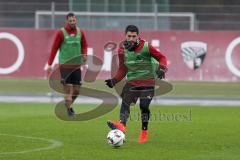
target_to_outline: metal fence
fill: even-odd
[[[59,0],[55,2],[54,8],[55,12],[65,12],[72,11],[85,13],[81,16],[79,16],[79,22],[84,28],[93,29],[115,29],[122,28],[122,24],[134,23],[145,29],[172,30],[189,30],[191,27],[191,18],[187,17],[178,17],[146,16],[137,16],[144,14],[148,15],[149,14],[170,14],[187,12],[194,15],[194,30],[233,30],[238,31],[240,27],[240,16],[239,12],[240,8],[240,3],[232,4],[232,1],[215,1],[217,0],[209,1],[204,1],[201,3],[194,2],[190,3],[184,3],[188,0],[180,0],[176,2],[167,0],[80,0]],[[52,7],[52,0],[21,0],[23,1],[15,0],[10,1],[6,0],[0,0],[0,27],[25,27],[32,28],[36,26],[36,17],[35,15],[36,11],[51,11]],[[64,17],[55,14],[54,18],[55,24],[52,26],[53,19],[49,15],[41,17],[39,27],[49,28],[50,27],[58,27],[64,25]],[[87,16],[86,13],[92,13],[108,14],[115,13],[115,14],[124,13],[129,14],[136,13],[136,16],[121,17],[111,16],[104,16],[100,19],[99,16]]]
[[[152,13],[130,12],[90,12],[75,12],[78,21],[78,25],[83,28],[92,29],[120,29],[124,28],[129,24],[134,24],[145,30],[189,30],[194,31],[195,27],[195,17],[194,13],[179,13],[181,12],[175,13],[160,13],[156,12]],[[51,29],[58,28],[62,26],[65,18],[65,15],[69,12],[61,12],[53,10],[51,11],[37,11],[35,14],[35,29],[42,28],[53,28]]]

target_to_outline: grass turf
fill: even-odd
[[[173,86],[173,90],[169,93],[163,96],[187,97],[209,97],[228,98],[240,98],[240,86],[238,82],[201,82],[181,81],[172,81],[174,82],[170,82]],[[48,84],[48,80],[40,79],[19,79],[3,78],[1,79],[0,80],[0,94],[25,94],[23,93],[30,94],[46,94],[46,93],[51,91]],[[112,92],[110,93],[115,92],[113,89],[109,89],[102,80],[98,80],[93,83],[83,83],[83,86],[86,87],[92,88],[96,88],[103,91]]]
[[[140,129],[140,124],[138,114],[140,109],[136,106],[131,108],[131,119],[128,124],[127,131],[127,141],[122,147],[115,149],[108,145],[106,141],[106,136],[109,130],[106,125],[106,121],[109,119],[117,120],[119,108],[99,118],[84,122],[67,122],[57,119],[54,113],[54,104],[48,104],[0,103],[0,134],[5,134],[0,136],[0,160],[30,160],[34,159],[41,160],[75,160],[84,159],[89,160],[102,159],[106,160],[115,159],[120,159],[143,160],[147,159],[156,160],[171,160],[175,159],[188,160],[221,160],[225,159],[240,160],[240,143],[239,139],[240,125],[240,107],[211,107],[189,106],[151,106],[153,117],[149,127],[149,142],[142,144],[138,144],[137,141]],[[54,149],[35,152],[30,152],[19,154],[14,154],[4,155],[3,152],[15,152],[26,151],[42,147],[46,147],[50,144],[45,141],[16,137],[12,136],[17,135],[57,140],[63,142],[62,146]],[[75,108],[80,112],[90,110],[95,105],[76,105]]]

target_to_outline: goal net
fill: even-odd
[[[121,29],[127,27],[125,25],[134,24],[140,27],[138,28],[149,30],[187,30],[194,31],[196,28],[195,24],[196,22],[195,14],[190,12],[186,12],[154,13],[130,12],[74,12],[77,18],[79,24],[77,24],[83,28],[92,29]],[[35,11],[35,29],[42,28],[58,28],[63,26],[65,22],[64,21],[66,16],[68,12],[58,11]]]

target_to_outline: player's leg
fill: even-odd
[[[120,117],[119,115],[120,123],[121,123],[125,126],[126,126],[128,118],[129,118],[130,112],[130,105],[126,103],[123,101],[121,105],[120,112]]]
[[[70,88],[70,92],[67,92],[71,94],[66,95],[68,101],[67,101],[69,106],[68,108],[68,112],[69,116],[75,116],[75,113],[72,106],[73,103],[76,99],[79,94],[80,90],[81,78],[81,73],[80,68],[68,68],[68,77],[66,79],[65,83],[70,85],[71,86]]]
[[[149,106],[151,102],[152,98],[140,98],[140,102],[141,118],[142,126],[142,130],[148,130],[148,123],[150,116],[150,111]]]
[[[130,91],[130,90],[132,86],[128,84],[126,84],[123,89],[122,92],[121,96],[122,98],[122,102],[120,110],[120,117],[119,115],[120,122],[109,121],[107,122],[108,126],[112,129],[118,129],[124,132],[126,131],[125,128],[128,119],[130,114],[130,106],[131,104],[135,104],[137,100],[135,93]]]
[[[126,131],[125,126],[126,128],[126,124],[130,113],[130,106],[127,104],[123,102],[122,102],[120,110],[120,114],[119,118],[120,120],[119,122],[115,121],[108,120],[107,123],[110,129],[111,127],[112,131],[114,129],[118,129],[125,133]]]
[[[72,100],[72,103],[74,103],[74,102],[78,96],[80,92],[81,82],[81,72],[80,68],[78,68],[72,72],[71,75],[71,84],[73,84]]]
[[[65,84],[63,85],[64,87],[64,95],[65,105],[67,109],[68,115],[70,116],[74,116],[75,114],[71,106],[72,102],[72,94],[71,94],[73,86],[70,84]]]
[[[63,85],[64,89],[64,94],[65,106],[68,108],[72,107],[71,106],[72,101],[71,92],[72,85],[70,84],[65,84]]]
[[[147,138],[148,134],[148,126],[150,115],[150,111],[149,106],[151,102],[152,98],[153,97],[147,97],[145,98],[140,98],[140,102],[141,118],[142,128],[139,139],[138,140],[139,143],[146,142],[148,137]]]
[[[66,66],[61,66],[63,67],[60,67],[61,79],[61,83],[63,84],[64,94],[65,105],[67,109],[67,112],[69,116],[73,116],[75,115],[73,109],[71,108],[72,100],[72,95],[73,85],[71,83],[71,76],[70,76],[72,72],[72,70],[68,68],[64,67]]]
[[[107,123],[110,129],[111,127],[112,131],[114,129],[118,129],[125,133],[126,132],[126,128],[125,130],[126,125],[130,112],[130,106],[127,104],[123,102],[122,102],[120,110],[120,114],[119,118],[120,120],[119,122],[115,121],[107,121]]]
[[[78,85],[73,85],[72,99],[72,103],[74,103],[74,102],[78,96],[80,92],[80,86]]]

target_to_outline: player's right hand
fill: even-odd
[[[116,80],[114,79],[108,79],[104,81],[106,82],[106,84],[109,88],[113,88],[115,86],[116,82]]]
[[[82,56],[83,60],[83,64],[86,64],[87,60],[87,55],[84,55]]]

